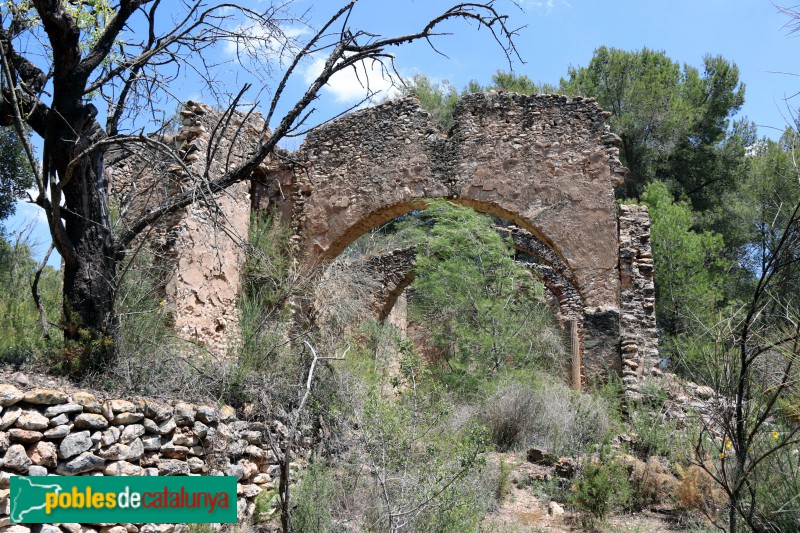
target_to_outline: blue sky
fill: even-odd
[[[800,96],[787,104],[785,99],[800,90],[800,36],[790,34],[785,25],[788,21],[769,0],[520,0],[520,9],[509,1],[497,0],[497,9],[510,15],[509,26],[522,27],[515,42],[524,64],[517,61],[511,65],[515,71],[541,82],[557,83],[570,66],[587,65],[595,49],[603,45],[629,50],[645,47],[664,51],[675,61],[701,67],[704,54],[721,55],[739,66],[741,80],[746,84],[746,102],[740,114],[757,123],[761,135],[777,137],[786,124],[790,109],[800,106]],[[399,71],[406,78],[420,72],[435,80],[448,80],[459,89],[473,79],[486,84],[497,69],[510,69],[501,51],[486,31],[464,23],[452,23],[442,28],[454,34],[438,38],[434,43],[448,58],[438,54],[423,43],[393,49]],[[360,0],[349,26],[384,35],[406,34],[418,30],[423,23],[451,5],[443,1]],[[363,91],[353,73],[343,73],[334,79],[316,105],[319,120],[332,116],[358,101]],[[327,0],[315,2],[301,1],[296,4],[297,9],[311,7],[312,24],[318,23],[337,10],[341,3]],[[209,99],[196,80],[187,77],[171,89],[178,99]],[[286,96],[286,105],[293,103],[293,97],[315,74],[313,61],[301,67]],[[234,93],[242,82],[252,79],[246,70],[230,62],[223,78]],[[5,224],[13,231],[37,216],[38,208],[20,203],[16,215]],[[46,228],[40,222],[32,236],[41,255],[50,242]],[[302,40],[310,30],[297,24],[288,24],[287,29]],[[217,49],[220,58],[231,59],[231,46]],[[389,87],[390,83],[374,76],[373,87]],[[262,1],[248,4],[254,7],[267,5]],[[177,4],[177,0],[164,0],[163,5]],[[58,259],[53,257],[50,264],[58,265]]]

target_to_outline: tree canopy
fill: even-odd
[[[588,66],[569,69],[568,78],[561,80],[561,90],[568,94],[593,97],[612,114],[610,121],[612,128],[622,139],[621,154],[623,162],[630,170],[622,187],[622,195],[626,198],[638,198],[648,183],[657,180],[667,183],[677,195],[686,194],[696,208],[707,208],[723,187],[732,183],[736,175],[736,164],[732,165],[733,137],[729,133],[730,119],[744,104],[744,85],[740,83],[738,66],[719,56],[705,56],[703,71],[688,65],[680,65],[661,51],[649,50],[627,51],[604,47],[597,48]]]
[[[558,369],[563,351],[559,334],[552,329],[552,314],[543,297],[543,286],[524,265],[515,261],[514,246],[500,237],[491,218],[467,208],[443,202],[434,202],[416,217],[410,217],[398,227],[406,240],[417,247],[417,262],[411,307],[413,318],[429,327],[440,356],[451,367],[455,365],[484,374],[504,369],[539,364],[551,369]]]
[[[14,213],[14,202],[21,197],[25,190],[33,186],[33,173],[22,146],[14,130],[9,127],[0,127],[0,222]]]
[[[457,103],[460,97],[469,94],[495,90],[513,92],[524,94],[542,94],[558,92],[556,87],[546,83],[537,83],[526,75],[498,70],[492,76],[492,83],[485,86],[473,79],[459,91],[446,79],[439,82],[434,81],[424,74],[418,74],[409,80],[405,80],[401,91],[402,95],[414,95],[419,99],[422,107],[428,111],[436,122],[447,132],[453,124],[453,114]]]
[[[642,194],[642,202],[648,206],[651,220],[651,238],[654,260],[661,268],[655,268],[656,304],[656,314],[663,334],[672,335],[689,332],[699,320],[712,316],[718,305],[723,299],[724,274],[726,262],[721,255],[723,241],[720,235],[708,231],[696,230],[695,214],[686,202],[676,201],[663,182],[654,182],[646,186]]]

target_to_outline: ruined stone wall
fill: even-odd
[[[586,345],[586,371],[596,374],[610,368],[621,370],[618,333],[619,289],[617,223],[613,191],[625,170],[618,161],[617,137],[608,130],[605,113],[591,100],[553,95],[541,96],[494,93],[466,96],[457,106],[454,128],[445,136],[414,98],[399,99],[348,115],[311,133],[294,157],[297,162],[290,199],[293,229],[298,249],[306,263],[334,258],[360,234],[423,205],[422,199],[443,197],[510,221],[540,242],[543,257],[551,255],[558,259],[549,265],[554,292],[560,292],[569,303],[592,328],[592,343]]]
[[[297,173],[293,216],[304,256],[309,262],[321,257],[333,258],[362,233],[420,205],[421,199],[443,197],[507,219],[542,239],[568,265],[589,306],[618,306],[617,244],[613,186],[619,182],[623,169],[617,159],[616,136],[608,132],[603,113],[592,101],[555,96],[524,96],[509,94],[478,94],[465,97],[457,107],[455,127],[448,136],[440,132],[414,98],[399,99],[348,115],[311,133],[295,157],[304,165]]]
[[[408,332],[408,299],[405,292],[400,294],[391,310],[386,318],[387,322],[395,327],[400,333],[402,338],[407,338]]]
[[[275,209],[291,224],[296,258],[308,266],[332,260],[362,233],[421,206],[426,198],[445,198],[511,221],[517,228],[508,230],[521,251],[533,251],[531,267],[542,277],[557,301],[562,318],[577,323],[584,374],[597,374],[613,368],[630,376],[639,355],[620,358],[620,327],[626,328],[624,353],[654,352],[653,342],[644,338],[650,333],[648,284],[619,269],[646,275],[646,255],[627,266],[618,254],[627,252],[619,241],[631,231],[619,228],[613,190],[625,172],[618,159],[617,139],[604,121],[608,116],[593,100],[556,95],[526,96],[499,92],[466,96],[457,106],[453,129],[444,134],[414,98],[402,98],[353,113],[311,132],[299,150],[266,163],[254,173],[252,185],[242,183],[212,199],[202,197],[167,224],[163,248],[171,251],[174,266],[165,290],[180,336],[204,345],[222,357],[238,334],[236,302],[249,214]],[[180,149],[184,162],[168,166],[167,186],[181,190],[194,180],[219,176],[242,160],[265,128],[260,116],[225,115],[191,102],[182,112],[183,124],[171,142]],[[384,319],[409,279],[392,278],[399,270],[375,268],[373,308]],[[129,197],[136,183],[119,185],[120,196]],[[627,293],[620,287],[634,279]],[[619,223],[628,223],[625,213]]]
[[[365,272],[378,284],[378,291],[373,296],[373,308],[380,320],[385,320],[395,306],[398,299],[405,289],[413,282],[416,259],[416,250],[412,248],[395,249],[388,253],[372,257],[367,260],[365,266]]]
[[[645,371],[657,366],[659,357],[658,346],[658,335],[655,312],[655,295],[653,261],[650,239],[650,221],[647,207],[638,205],[619,205],[619,229],[621,298],[622,306],[620,322],[620,335],[623,366],[623,381],[630,395],[637,396],[637,384]]]
[[[176,330],[183,338],[204,344],[216,357],[224,357],[239,338],[237,300],[239,295],[240,275],[245,256],[250,216],[250,182],[241,182],[210,198],[202,199],[186,208],[186,214],[181,222],[183,230],[176,242],[176,274],[167,287],[168,302],[173,306]],[[191,167],[191,174],[201,179],[217,178],[238,166],[255,146],[255,141],[264,129],[263,119],[258,115],[244,116],[236,114],[220,117],[207,107],[189,102],[181,113],[183,123],[176,136],[186,161]]]
[[[332,263],[325,271],[315,285],[310,321],[317,327],[342,321],[331,314],[351,315],[348,321],[356,322],[370,318],[386,320],[394,308],[398,299],[414,279],[414,268],[417,254],[412,246],[353,260],[342,258]],[[348,306],[358,308],[347,310]]]
[[[577,283],[572,273],[562,259],[549,247],[534,235],[529,232],[515,226],[498,227],[495,228],[502,237],[512,239],[516,250],[523,254],[519,259],[527,264],[540,276],[549,292],[555,299],[557,303],[557,311],[560,319],[570,319],[579,317],[583,314],[584,306],[583,299],[577,287]]]
[[[237,477],[238,515],[241,521],[253,514],[255,498],[264,490],[273,490],[277,486],[278,464],[268,444],[268,431],[277,439],[287,436],[287,429],[277,421],[267,428],[263,423],[238,420],[233,409],[227,406],[196,405],[182,402],[162,403],[143,398],[105,399],[88,392],[26,387],[0,383],[0,531],[9,526],[9,477],[15,475],[171,476],[180,475],[225,475]],[[70,532],[109,531],[113,525],[65,524],[59,530]],[[139,528],[140,532],[161,533],[173,530],[174,526],[150,524]],[[29,531],[28,527],[19,525],[17,531]]]
[[[179,337],[206,347],[215,357],[222,358],[234,347],[239,335],[237,302],[251,211],[250,182],[245,180],[211,196],[200,188],[195,202],[160,221],[143,237],[156,252],[169,274],[163,285],[167,309],[172,312]],[[168,140],[180,156],[180,161],[165,159],[165,151],[145,144],[128,157],[116,156],[117,162],[111,166],[110,175],[114,196],[123,207],[123,223],[131,223],[144,213],[176,193],[186,191],[235,169],[253,148],[265,125],[260,115],[222,114],[205,105],[188,102],[180,113],[182,122],[176,134]]]

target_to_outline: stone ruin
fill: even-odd
[[[215,195],[215,203],[206,197],[158,224],[145,238],[169,259],[164,290],[178,335],[204,345],[220,358],[233,348],[238,332],[237,300],[250,214],[274,209],[291,225],[293,254],[300,264],[313,265],[329,263],[363,233],[423,206],[425,199],[444,198],[511,222],[497,230],[512,238],[522,260],[542,280],[571,346],[570,366],[573,385],[578,387],[594,376],[617,371],[633,395],[644,369],[659,359],[654,307],[653,264],[649,238],[649,219],[646,206],[616,205],[614,191],[626,171],[618,159],[618,138],[605,122],[609,115],[591,99],[553,95],[528,96],[495,92],[465,96],[457,105],[452,130],[443,133],[414,97],[397,99],[350,114],[311,131],[297,152],[278,152],[255,171],[250,179]],[[259,114],[222,113],[190,101],[181,112],[182,124],[170,142],[181,151],[182,161],[155,163],[140,153],[118,154],[110,172],[113,192],[128,213],[141,212],[198,179],[213,177],[235,167],[256,144],[265,127]],[[372,260],[378,288],[372,306],[377,318],[386,318],[413,276],[413,261],[402,251]]]

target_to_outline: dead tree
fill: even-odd
[[[355,68],[368,88],[367,66],[379,65],[386,72],[395,72],[391,47],[422,40],[432,44],[444,22],[461,19],[488,31],[509,60],[516,54],[513,39],[515,32],[491,2],[459,3],[405,35],[384,36],[351,26],[350,18],[356,7],[356,0],[346,3],[302,43],[286,32],[288,25],[311,26],[304,15],[292,15],[289,3],[272,2],[263,10],[240,4],[194,1],[181,2],[177,15],[174,2],[163,6],[161,0],[120,0],[112,5],[91,1],[76,3],[57,0],[33,0],[29,3],[6,3],[0,12],[0,57],[2,64],[0,123],[13,126],[24,144],[29,161],[42,160],[36,177],[36,202],[45,212],[54,244],[64,260],[63,329],[79,374],[100,366],[112,356],[115,325],[114,301],[118,283],[118,267],[136,238],[159,220],[203,196],[211,196],[248,177],[274,151],[280,140],[313,126],[311,105],[335,73]],[[255,59],[266,49],[279,59],[262,61],[263,81],[272,96],[264,107],[265,124],[257,145],[240,164],[218,176],[208,172],[193,176],[191,187],[171,195],[119,232],[113,231],[106,173],[106,155],[110,147],[158,142],[143,135],[142,117],[161,122],[172,99],[170,87],[186,69],[194,72],[229,111],[240,108],[245,98],[261,90],[248,84],[233,89],[215,81],[219,70],[207,57],[219,43],[234,43],[239,53]],[[297,78],[302,61],[322,57],[325,61],[319,74],[300,95],[288,93],[288,81]],[[42,139],[41,153],[36,153],[25,136],[26,126]],[[161,143],[162,159],[181,163],[181,156],[171,147]],[[175,21],[167,30],[161,30],[167,20]],[[276,110],[289,109],[282,117]]]

